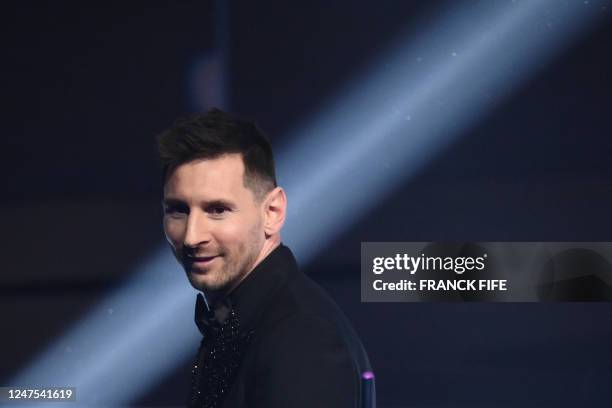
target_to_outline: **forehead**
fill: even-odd
[[[200,159],[191,161],[178,166],[168,178],[164,187],[164,196],[185,200],[185,201],[202,199],[206,200],[215,199],[237,200],[251,193],[244,185],[244,163],[240,154],[227,154],[213,159]]]

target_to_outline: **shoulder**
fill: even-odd
[[[249,406],[272,408],[289,406],[295,408],[354,407],[358,406],[360,391],[360,373],[369,367],[367,356],[356,334],[340,309],[321,287],[301,272],[297,272],[269,298],[255,327],[250,351],[248,384]]]
[[[272,352],[277,353],[283,350],[310,352],[331,350],[338,353],[346,352],[345,341],[337,324],[327,318],[320,315],[310,314],[297,310],[292,313],[287,315],[282,318],[262,327],[260,349],[263,353],[268,352]]]
[[[319,285],[301,272],[297,272],[294,276],[279,289],[270,300],[266,309],[263,314],[262,325],[270,327],[279,325],[284,327],[301,322],[306,324],[331,325],[346,324],[346,318],[336,304]]]
[[[293,313],[276,322],[263,333],[259,339],[256,353],[255,400],[267,407],[314,407],[354,407],[359,395],[359,373],[345,341],[335,324],[320,316],[302,313]]]
[[[345,358],[350,361],[356,373],[369,368],[369,363],[362,345],[347,318],[336,304],[319,285],[305,275],[300,273],[292,279],[277,292],[262,315],[255,334],[258,339],[259,354],[266,360],[270,353],[278,353],[287,350],[292,352],[313,353],[332,352],[336,354],[336,361]]]

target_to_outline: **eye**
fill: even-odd
[[[222,215],[229,210],[227,207],[223,206],[212,206],[207,208],[207,212],[213,215]]]
[[[186,207],[178,205],[168,205],[164,207],[164,213],[169,215],[173,217],[181,217],[184,215],[188,214],[188,210]]]

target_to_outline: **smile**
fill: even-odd
[[[187,257],[188,261],[192,266],[201,267],[209,265],[209,264],[215,260],[218,256],[210,256],[208,257]]]

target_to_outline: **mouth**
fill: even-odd
[[[203,256],[195,257],[187,256],[186,259],[186,263],[190,268],[195,267],[195,269],[203,268],[209,266],[215,259],[219,257],[218,255],[213,255],[215,256]]]

